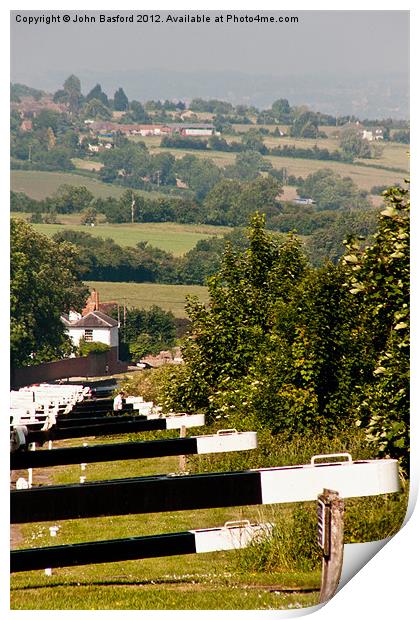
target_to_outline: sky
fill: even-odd
[[[288,12],[264,11],[263,15],[295,15],[299,17],[299,24],[284,23],[262,24],[213,23],[218,11],[204,11],[212,20],[211,24],[135,23],[98,23],[99,11],[75,11],[67,12],[73,20],[74,15],[96,17],[97,23],[72,23],[35,24],[17,23],[15,15],[34,16],[64,15],[66,11],[12,11],[11,16],[11,80],[47,87],[52,80],[71,73],[155,69],[187,72],[224,70],[244,72],[251,75],[268,74],[275,76],[337,74],[365,75],[407,72],[409,59],[409,11],[302,11]],[[183,11],[172,11],[176,15],[185,15]],[[163,19],[168,12],[161,11]],[[238,16],[246,12],[235,11]],[[118,15],[130,15],[129,11]],[[108,13],[117,16],[117,11]]]

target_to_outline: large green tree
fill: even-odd
[[[370,347],[364,354],[372,357],[371,373],[362,387],[358,410],[361,425],[366,428],[368,440],[377,448],[378,454],[399,458],[404,468],[408,470],[409,438],[409,240],[409,212],[410,204],[408,190],[396,187],[387,191],[385,195],[386,207],[380,214],[378,231],[374,237],[373,243],[361,251],[357,239],[349,240],[344,261],[348,268],[350,293],[357,299],[360,311],[357,329],[363,332]]]
[[[81,86],[80,79],[73,74],[68,77],[64,83],[63,87],[64,95],[63,100],[67,102],[71,113],[75,113],[79,110],[83,100],[83,97],[81,91]]]
[[[70,243],[57,243],[43,235],[36,233],[32,227],[22,220],[12,219],[11,226],[11,280],[10,284],[11,306],[11,366],[25,366],[59,358],[71,352],[71,345],[60,319],[61,314],[72,308],[81,309],[89,292],[79,279],[76,250]]]
[[[85,101],[88,102],[95,99],[101,101],[104,106],[108,107],[109,103],[107,95],[103,92],[100,84],[98,82],[91,90],[86,96]]]
[[[121,86],[115,93],[114,96],[114,109],[117,111],[125,111],[128,109],[129,105],[129,100]]]
[[[235,382],[242,382],[262,352],[270,348],[271,332],[276,319],[274,309],[278,301],[287,299],[291,288],[303,275],[306,264],[295,238],[291,237],[282,245],[264,231],[264,216],[257,214],[253,218],[249,232],[249,248],[243,253],[235,251],[229,243],[222,260],[220,271],[208,280],[210,303],[208,308],[193,299],[188,306],[188,313],[193,325],[191,336],[186,341],[183,354],[186,362],[186,370],[180,383],[173,395],[175,405],[193,408],[206,408],[214,413],[224,409],[225,404],[221,403],[230,392],[235,393]]]

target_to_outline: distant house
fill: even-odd
[[[23,120],[20,126],[21,131],[31,131],[32,129],[32,121],[30,120]]]
[[[297,197],[297,198],[293,200],[294,205],[295,204],[306,205],[311,205],[316,204],[314,200],[310,198],[305,198]]]
[[[383,129],[379,128],[373,128],[375,129],[367,130],[363,130],[362,134],[362,138],[370,142],[373,141],[379,141],[384,139],[383,133]]]
[[[173,133],[177,133],[183,136],[188,136],[192,137],[199,136],[212,136],[215,132],[215,128],[213,124],[203,123],[189,123],[169,123],[168,126],[169,130]]]
[[[69,315],[62,315],[61,319],[65,326],[66,330],[74,345],[77,346],[82,338],[87,342],[100,342],[112,347],[118,348],[118,321],[100,311],[95,310],[84,316],[75,312],[70,312]]]
[[[373,136],[373,132],[368,130],[363,130],[362,135],[362,139],[369,141],[373,141],[374,137]]]
[[[81,314],[77,312],[71,311],[67,314],[62,315],[61,319],[66,329],[68,335],[71,339],[74,345],[78,346],[82,338],[87,342],[100,342],[116,349],[116,359],[118,359],[118,335],[119,325],[118,321],[99,310],[99,296],[97,292],[93,291],[87,302],[86,306]]]

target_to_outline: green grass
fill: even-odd
[[[32,571],[14,574],[11,578],[11,609],[276,609],[317,605],[320,572],[273,571],[269,572],[237,571],[238,551],[209,553],[55,569],[51,577],[46,577],[43,571]],[[258,507],[232,507],[205,510],[166,512],[155,515],[134,515],[62,521],[56,539],[51,541],[48,528],[51,523],[37,523],[18,526],[21,540],[15,548],[24,548],[176,532],[203,527],[221,526],[225,521],[247,518],[251,520],[269,520],[273,516],[271,510],[265,511]],[[178,470],[178,456],[164,458],[110,463],[88,464],[86,471],[87,480],[105,479],[173,472]],[[50,468],[48,472],[51,483],[71,483],[79,480],[79,466]],[[82,439],[64,442],[55,442],[54,446],[81,445]],[[128,439],[122,436],[100,441],[123,441]],[[159,437],[176,436],[176,432],[163,432]],[[309,589],[309,592],[299,593],[299,589]],[[33,478],[36,485],[37,473],[35,469]]]
[[[114,301],[125,302],[129,307],[142,308],[147,309],[154,305],[159,306],[165,310],[172,311],[175,316],[179,318],[186,318],[185,307],[185,297],[188,295],[196,295],[201,302],[208,302],[208,292],[206,287],[193,285],[172,285],[141,283],[105,282],[93,281],[87,281],[86,284],[91,288],[95,288],[99,293],[101,302]]]
[[[40,200],[52,195],[56,191],[60,185],[66,184],[76,186],[85,186],[96,197],[100,197],[105,198],[109,196],[119,198],[127,188],[104,183],[90,176],[69,172],[59,172],[16,170],[11,170],[10,190],[17,192],[22,192],[35,199]],[[150,197],[156,197],[164,195],[158,192],[144,192],[144,194]],[[137,193],[143,193],[139,190],[136,190]]]
[[[102,168],[104,164],[98,161],[86,159],[76,158],[72,158],[72,162],[77,169],[83,170],[87,170],[97,172]]]
[[[68,217],[59,215],[58,219],[64,224],[34,224],[35,231],[52,237],[56,232],[61,232],[65,229],[88,233],[95,237],[110,238],[120,245],[133,247],[141,241],[146,241],[152,246],[157,247],[178,256],[184,254],[193,248],[199,240],[206,239],[216,236],[221,236],[232,229],[228,228],[202,225],[188,225],[172,223],[116,224],[99,224],[93,227],[68,222]],[[73,219],[80,221],[80,215]]]
[[[381,160],[363,160],[363,166],[355,164],[349,164],[340,162],[302,159],[271,156],[267,157],[275,169],[287,168],[288,174],[292,174],[296,176],[301,176],[305,178],[310,174],[318,170],[328,168],[340,175],[349,177],[362,189],[369,191],[375,185],[392,185],[396,182],[402,182],[407,176],[408,172],[397,172],[373,167],[381,164]]]
[[[75,186],[84,186],[97,197],[104,197],[110,196],[119,198],[125,190],[124,188],[103,183],[95,179],[78,174],[59,172],[35,171],[11,170],[11,190],[17,192],[23,192],[35,199],[39,200],[51,195],[57,190],[60,185],[67,184]]]

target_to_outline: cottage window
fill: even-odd
[[[93,340],[93,330],[91,329],[86,329],[84,333],[84,338],[86,342],[92,342]]]

